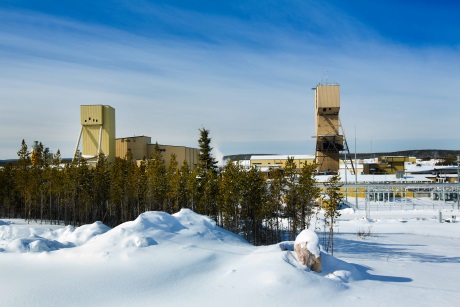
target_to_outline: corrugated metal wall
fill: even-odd
[[[318,85],[316,89],[317,99],[317,105],[316,105],[318,109],[325,108],[340,108],[340,89],[339,85]]]
[[[98,152],[101,127],[102,127],[101,150],[108,158],[108,161],[114,161],[116,153],[115,150],[115,109],[109,106],[97,105],[83,105],[80,107],[81,115],[81,123],[83,127],[82,136],[82,155],[87,156],[97,156]]]

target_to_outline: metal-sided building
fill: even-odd
[[[129,150],[131,152],[133,160],[139,161],[145,158],[147,159],[153,155],[156,144],[151,144],[151,137],[145,136],[137,136],[133,137],[116,138],[116,156],[120,158],[125,158]],[[174,154],[179,167],[183,165],[184,161],[186,161],[190,168],[194,168],[198,162],[199,149],[182,146],[164,145],[158,144],[160,150],[165,161],[166,166],[168,166],[170,162],[171,154]]]
[[[405,172],[405,165],[407,162],[412,163],[416,163],[416,157],[394,156],[383,156],[378,158],[378,162],[374,163],[365,163],[363,166],[363,170],[364,174],[395,174],[398,172]]]
[[[298,169],[302,168],[304,164],[312,164],[315,160],[315,156],[309,155],[253,155],[250,159],[250,166],[258,169],[262,171],[269,171],[270,169],[283,168],[289,157],[292,157]]]
[[[105,155],[108,162],[114,162],[116,157],[125,158],[130,149],[133,160],[141,160],[144,158],[148,158],[154,153],[155,144],[151,144],[151,137],[145,136],[141,136],[121,138],[115,139],[115,109],[107,105],[80,105],[80,116],[81,128],[74,156],[75,157],[79,149],[83,158],[87,159],[89,163],[93,164],[97,162],[99,154]],[[179,167],[186,161],[192,169],[198,162],[199,149],[182,146],[160,145],[159,146],[167,167],[169,165],[171,154],[175,154]]]
[[[75,152],[74,157],[79,149],[81,141],[81,151],[82,157],[92,162],[97,161],[99,154],[104,154],[109,162],[115,161],[115,109],[107,105],[80,105],[80,118],[81,128]]]

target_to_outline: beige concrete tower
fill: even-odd
[[[113,162],[115,158],[115,109],[107,105],[82,105],[80,107],[81,129],[75,152],[74,157],[79,149],[81,141],[81,153],[83,158],[88,159],[89,162],[95,162],[100,153],[104,154],[109,162]]]
[[[339,133],[340,89],[339,85],[319,85],[315,88],[316,132],[316,157],[315,161],[317,165],[317,172],[321,173],[325,172],[336,173],[339,171],[339,165],[340,153],[344,148],[344,138]]]

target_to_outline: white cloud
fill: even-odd
[[[59,147],[64,157],[72,154],[79,129],[79,104],[109,104],[116,108],[117,136],[148,135],[160,143],[195,146],[199,127],[209,128],[224,154],[252,152],[287,153],[314,153],[314,144],[310,138],[314,133],[313,87],[327,76],[328,80],[341,83],[342,121],[349,138],[356,124],[358,137],[366,142],[372,140],[376,149],[380,142],[386,146],[377,150],[393,150],[391,140],[420,140],[406,143],[419,148],[431,143],[443,148],[450,146],[449,140],[458,139],[454,127],[458,117],[458,80],[455,68],[460,63],[453,50],[418,50],[379,43],[378,39],[370,40],[368,31],[362,38],[353,36],[351,21],[344,17],[341,23],[348,26],[344,42],[335,36],[332,44],[306,33],[307,38],[295,38],[299,31],[284,32],[272,24],[266,32],[260,32],[260,24],[246,33],[253,25],[231,19],[184,12],[173,14],[187,20],[201,18],[204,22],[194,27],[195,32],[205,31],[200,27],[214,25],[220,29],[211,30],[210,37],[217,37],[220,30],[226,34],[217,42],[196,41],[160,35],[156,37],[141,36],[102,26],[87,25],[42,15],[9,13],[8,27],[0,27],[0,67],[0,88],[2,139],[15,140],[18,145],[23,138],[31,142],[36,139],[55,150]],[[14,157],[19,147],[5,144],[0,148],[0,159]],[[232,26],[236,34],[230,35]]]

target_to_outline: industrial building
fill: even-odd
[[[280,169],[284,168],[285,164],[289,157],[293,158],[296,165],[297,169],[301,169],[304,164],[312,164],[315,160],[315,156],[309,155],[254,155],[250,157],[250,166],[258,169],[263,172],[267,172],[272,169],[280,168]]]
[[[132,156],[132,159],[138,161],[151,157],[154,152],[156,144],[151,144],[151,137],[145,136],[133,136],[135,137],[116,138],[116,157],[125,158],[129,150]],[[199,149],[182,146],[164,145],[158,144],[160,150],[167,166],[169,165],[171,154],[174,154],[179,167],[183,165],[184,161],[192,168],[197,165],[198,159]]]
[[[412,164],[416,163],[416,157],[396,156],[383,156],[378,158],[376,162],[367,163],[363,164],[363,170],[364,174],[396,174],[399,172],[405,172],[405,167],[407,163]]]
[[[154,152],[155,144],[151,144],[151,137],[145,136],[137,136],[131,137],[115,138],[115,109],[107,105],[82,105],[80,108],[80,117],[81,129],[74,155],[74,159],[79,150],[83,158],[87,159],[90,164],[96,163],[99,155],[103,154],[109,162],[114,162],[116,157],[125,158],[130,150],[133,160],[139,161],[143,159],[148,159]],[[169,165],[171,154],[175,154],[179,167],[186,161],[191,168],[195,167],[198,162],[199,149],[182,146],[164,145],[158,145],[161,151],[166,165]]]
[[[82,157],[88,160],[88,162],[93,162],[97,161],[99,155],[103,154],[107,157],[107,161],[112,162],[115,160],[115,109],[107,105],[80,105],[80,117],[81,129],[74,155],[75,157],[81,145],[81,151]]]

